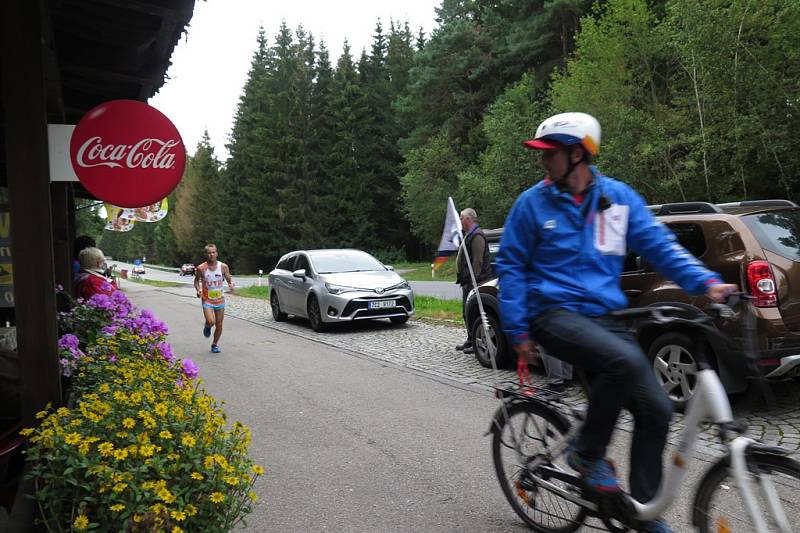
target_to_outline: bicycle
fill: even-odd
[[[692,329],[697,346],[698,373],[696,390],[687,407],[684,427],[677,448],[665,462],[665,470],[658,493],[651,502],[641,503],[626,494],[614,506],[586,491],[580,477],[566,465],[565,450],[578,432],[585,413],[580,407],[570,407],[557,397],[541,389],[534,391],[511,382],[495,386],[496,396],[503,401],[490,426],[494,465],[502,490],[517,515],[534,531],[545,533],[570,533],[582,527],[589,517],[597,517],[612,533],[640,529],[642,521],[655,519],[671,506],[687,472],[698,433],[708,421],[717,427],[720,439],[727,449],[725,455],[709,468],[697,488],[692,507],[692,523],[701,533],[744,533],[791,532],[790,520],[800,515],[800,463],[788,457],[788,451],[778,447],[768,446],[745,436],[745,428],[734,421],[728,397],[716,373],[704,356],[700,333],[721,334],[712,324],[715,317],[706,314],[687,318],[685,309],[663,305],[650,307],[625,309],[612,314],[623,319],[649,319],[664,325],[680,325]],[[722,318],[733,316],[734,299],[743,300],[744,312],[750,313],[747,294],[735,294],[727,304],[712,304],[708,310]],[[755,360],[754,328],[745,327],[745,352],[751,361]]]

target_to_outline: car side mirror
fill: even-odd
[[[386,269],[391,270],[389,271],[393,271],[395,270],[393,266],[391,265],[384,265]]]
[[[293,272],[293,276],[297,278],[305,279],[306,277],[306,270],[304,269],[298,269]]]

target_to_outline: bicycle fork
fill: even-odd
[[[757,533],[768,533],[768,527],[765,519],[759,508],[753,489],[754,485],[759,489],[766,501],[769,512],[775,519],[781,533],[791,533],[791,526],[781,504],[774,486],[769,476],[752,473],[748,469],[746,456],[748,448],[754,444],[754,440],[744,437],[738,437],[730,444],[731,464],[731,469],[743,498],[746,510],[751,519]]]

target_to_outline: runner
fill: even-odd
[[[234,291],[234,285],[227,265],[217,260],[218,251],[215,244],[206,244],[205,249],[208,260],[197,267],[195,274],[194,286],[197,292],[197,297],[201,299],[205,322],[202,334],[207,338],[211,336],[211,328],[214,327],[214,335],[211,349],[211,353],[221,353],[218,345],[222,332],[223,327],[225,300],[224,301],[223,281],[227,281],[229,290]]]

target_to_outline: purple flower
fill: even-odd
[[[113,287],[109,282],[106,281],[102,282],[99,289],[105,292],[109,292],[113,291]]]
[[[68,350],[77,349],[79,345],[79,339],[75,335],[69,334],[64,334],[58,341],[58,348],[61,349]]]
[[[87,302],[88,306],[98,309],[106,311],[114,311],[114,304],[109,296],[101,293],[97,293],[92,296]]]
[[[61,284],[57,284],[55,287],[55,291],[58,293],[63,292],[64,290],[63,286]]]
[[[167,362],[171,363],[175,361],[175,357],[171,349],[171,347],[166,341],[162,341],[156,344],[156,348],[158,349],[162,356]]]
[[[199,370],[196,364],[190,359],[183,359],[181,363],[183,373],[187,379],[193,379],[198,376]]]

